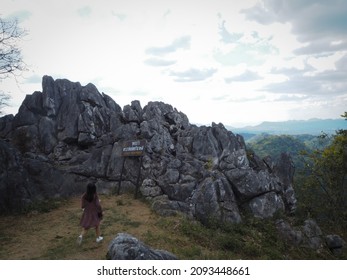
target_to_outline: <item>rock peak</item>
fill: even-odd
[[[44,76],[42,80],[42,92],[37,91],[25,98],[16,116],[0,118],[0,138],[5,140],[0,141],[1,164],[4,172],[0,182],[0,200],[3,210],[15,210],[38,199],[71,195],[83,192],[88,181],[96,182],[99,192],[113,193],[118,187],[121,179],[122,188],[119,192],[134,191],[137,187],[137,177],[141,168],[141,176],[138,181],[142,195],[151,200],[153,209],[164,215],[182,212],[203,222],[237,223],[242,221],[243,210],[248,209],[255,216],[263,218],[270,217],[279,211],[292,210],[296,203],[292,182],[291,168],[287,168],[289,160],[284,157],[284,163],[280,164],[277,173],[268,168],[276,164],[264,164],[254,155],[248,156],[243,138],[230,132],[220,123],[200,127],[190,124],[187,116],[170,105],[162,102],[150,102],[142,108],[140,101],[133,101],[122,109],[112,98],[101,92],[92,84],[82,85],[78,82]],[[122,157],[122,146],[125,140],[145,139],[147,144],[142,160]],[[5,176],[12,179],[6,181]],[[11,199],[17,203],[10,203]]]

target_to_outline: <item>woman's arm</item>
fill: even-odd
[[[102,207],[99,199],[97,193],[95,196],[95,201],[97,209],[99,213],[102,213]]]
[[[81,198],[81,207],[83,210],[86,206],[85,194],[83,194]]]

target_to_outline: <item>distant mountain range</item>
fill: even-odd
[[[264,133],[279,135],[287,134],[288,135],[294,135],[305,134],[318,135],[323,132],[328,134],[332,134],[341,129],[347,129],[347,121],[343,119],[312,119],[308,120],[294,120],[279,122],[262,122],[261,124],[254,126],[248,126],[241,128],[236,128],[229,126],[225,127],[235,133],[243,135],[250,135],[248,136]]]

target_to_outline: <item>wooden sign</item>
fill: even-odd
[[[122,152],[122,156],[126,157],[137,156],[142,156],[144,153],[146,142],[146,140],[130,140],[132,141],[128,141],[124,142]]]
[[[138,193],[141,174],[142,161],[142,157],[144,153],[146,142],[146,140],[132,140],[130,141],[125,141],[123,145],[122,152],[123,159],[122,168],[120,176],[118,188],[117,192],[118,196],[120,194],[122,178],[123,176],[124,169],[126,157],[140,157],[139,160],[139,166],[137,179],[136,186],[135,198],[137,198]]]

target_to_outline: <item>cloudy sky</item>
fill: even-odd
[[[15,81],[11,79],[1,82],[0,87],[12,95],[12,106],[6,109],[6,113],[16,113],[25,95],[41,89],[42,75],[51,75],[54,79],[65,78],[85,85],[90,82],[96,85],[100,92],[108,94],[121,106],[130,104],[132,100],[140,100],[142,107],[150,101],[162,101],[170,104],[187,115],[191,123],[206,124],[213,122],[237,126],[259,123],[263,121],[277,121],[293,119],[326,118],[338,118],[347,108],[347,0],[245,0],[241,1],[225,0],[145,0],[52,1],[44,0],[2,0],[0,15],[3,19],[17,18],[21,26],[29,33],[20,43],[24,60],[30,69]]]

